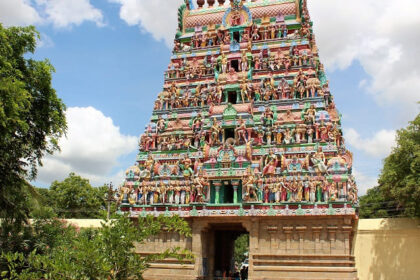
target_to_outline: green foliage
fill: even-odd
[[[65,133],[66,125],[64,112],[65,106],[57,96],[51,85],[52,73],[54,69],[48,60],[38,61],[26,57],[26,53],[34,53],[36,46],[36,39],[40,36],[33,26],[27,27],[16,27],[4,28],[0,23],[0,157],[0,218],[22,221],[26,218],[28,211],[28,192],[33,190],[26,180],[35,178],[38,164],[41,164],[41,159],[45,153],[51,153],[58,149],[57,140]]]
[[[71,172],[68,177],[61,182],[54,181],[48,191],[44,190],[42,192],[42,196],[47,205],[51,205],[58,217],[63,218],[98,218],[102,217],[101,209],[104,209],[105,205],[105,197],[107,189],[103,187],[99,188],[95,188],[90,185],[89,180],[83,178]]]
[[[413,217],[415,216],[420,217],[420,114],[411,122],[408,127],[397,132],[397,146],[388,157],[384,160],[384,166],[379,179],[379,189],[384,192],[385,199],[396,200],[406,216]]]
[[[176,257],[181,260],[190,261],[191,257],[189,252],[174,248],[158,254],[143,256],[136,253],[135,248],[136,242],[141,243],[150,237],[156,235],[164,230],[178,233],[190,237],[190,230],[188,224],[180,217],[139,218],[137,225],[127,217],[120,217],[116,220],[105,221],[100,229],[77,231],[63,225],[54,224],[51,228],[44,230],[43,238],[41,242],[45,242],[50,235],[55,241],[50,243],[46,251],[44,245],[42,255],[37,249],[26,255],[22,253],[3,252],[0,257],[0,264],[2,279],[24,280],[31,279],[83,280],[98,279],[123,280],[132,279],[142,279],[142,274],[151,261],[172,257]],[[64,233],[60,232],[65,229]]]
[[[401,216],[415,217],[420,217],[420,113],[409,125],[407,128],[402,129],[397,132],[397,145],[389,156],[384,161],[384,165],[378,181],[379,185],[373,189],[369,190],[367,194],[360,199],[360,216],[363,218],[377,218]]]
[[[234,245],[234,256],[235,262],[239,264],[240,265],[247,257],[245,254],[249,252],[249,234],[243,234],[236,239]]]
[[[368,190],[366,195],[361,197],[359,203],[360,208],[359,209],[359,214],[360,218],[382,218],[393,217],[401,215],[401,211],[398,209],[398,205],[396,201],[392,200],[390,201],[384,197],[383,193],[378,186]]]

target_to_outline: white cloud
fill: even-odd
[[[60,141],[61,152],[52,156],[48,156],[43,160],[44,165],[39,170],[38,180],[43,183],[48,184],[55,180],[61,180],[67,177],[70,172],[74,172],[89,179],[96,185],[100,185],[111,180],[116,184],[120,183],[123,178],[123,170],[118,171],[116,174],[111,174],[115,168],[119,167],[118,159],[122,156],[130,153],[136,150],[137,144],[137,137],[124,135],[121,134],[119,127],[115,126],[111,118],[104,116],[103,113],[92,107],[72,107],[67,110],[66,114],[68,125],[67,137],[63,137]]]
[[[420,62],[420,16],[420,6],[417,0],[401,0],[397,1],[391,0],[358,0],[348,1],[326,0],[318,1],[312,0],[308,2],[322,61],[326,64],[328,70],[345,69],[350,66],[352,62],[358,61],[371,79],[363,85],[380,106],[393,106],[401,115],[398,120],[401,125],[412,119],[419,111],[416,102],[420,100],[418,92],[420,85],[420,72],[416,69]]]
[[[34,24],[51,24],[57,28],[67,28],[75,25],[79,25],[86,21],[94,22],[98,26],[104,26],[102,11],[91,5],[90,0],[7,0],[0,0],[0,21],[7,26],[17,25],[22,26]]]
[[[98,9],[91,5],[90,0],[36,0],[37,5],[38,5],[42,8],[47,20],[52,23],[55,27],[59,28],[63,28],[70,27],[73,25],[79,25],[86,21],[90,21],[94,22],[98,26],[104,26],[102,11]]]
[[[383,158],[387,156],[391,151],[392,147],[394,147],[396,143],[396,132],[392,130],[381,130],[375,134],[370,138],[362,138],[358,132],[354,128],[345,129],[345,138],[348,144],[349,144],[356,149],[362,151],[368,155],[378,158]]]
[[[359,196],[365,195],[368,189],[369,189],[376,186],[377,184],[378,179],[377,177],[369,176],[363,173],[358,171],[357,169],[353,168],[353,174],[356,180],[359,192],[358,193]]]
[[[0,22],[6,26],[19,25],[29,25],[33,24],[40,23],[42,20],[35,8],[31,6],[30,0],[0,0]]]
[[[174,38],[177,27],[177,15],[178,7],[185,1],[181,0],[151,0],[153,1],[145,0],[108,0],[111,2],[121,4],[120,13],[120,18],[124,20],[129,26],[138,25],[142,31],[151,33],[156,40],[164,40],[167,46],[171,46]]]

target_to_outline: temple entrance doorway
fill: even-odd
[[[249,234],[242,224],[212,224],[210,232],[210,239],[208,243],[209,257],[209,279],[213,280],[229,279],[235,279],[235,274],[240,273],[241,268],[245,262],[244,254],[247,254],[249,250]],[[238,255],[242,254],[242,256]]]

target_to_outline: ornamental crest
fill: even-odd
[[[235,0],[231,1],[231,6],[226,12],[223,18],[223,25],[228,28],[230,27],[234,27],[239,26],[248,25],[252,24],[252,15],[250,11],[244,4],[242,0]]]

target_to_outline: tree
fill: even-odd
[[[398,203],[394,200],[390,200],[385,198],[384,194],[378,186],[368,190],[366,195],[361,197],[359,203],[359,214],[360,218],[382,218],[393,217],[403,215],[398,207]]]
[[[247,257],[246,255],[249,251],[249,234],[242,234],[235,240],[234,245],[234,254],[235,262],[239,264],[241,264]]]
[[[101,217],[101,212],[100,210],[104,208],[105,192],[105,188],[95,188],[90,185],[89,180],[83,178],[71,172],[68,177],[61,182],[55,181],[52,183],[48,194],[44,196],[50,202],[59,218],[97,218]]]
[[[34,53],[36,46],[36,40],[40,36],[33,26],[27,27],[16,27],[4,28],[0,23],[0,202],[0,217],[4,219],[15,219],[24,220],[29,212],[26,203],[28,199],[28,190],[33,190],[27,181],[36,178],[37,167],[41,162],[43,155],[58,150],[58,140],[65,132],[66,128],[65,113],[65,107],[63,103],[57,96],[51,84],[52,76],[54,69],[48,60],[38,61],[27,57],[27,53]]]
[[[413,217],[415,216],[420,217],[420,113],[409,125],[407,128],[402,129],[397,132],[397,145],[389,156],[384,160],[384,166],[378,181],[380,190],[384,193],[385,199],[393,200],[397,201],[398,205],[406,216]]]
[[[75,279],[106,279],[115,280],[142,279],[142,274],[148,267],[151,261],[171,257],[176,257],[180,260],[191,261],[191,254],[178,248],[173,248],[162,253],[143,256],[135,253],[135,243],[144,241],[151,236],[155,236],[163,230],[171,232],[177,232],[182,235],[190,237],[190,229],[186,221],[178,217],[166,217],[162,216],[157,218],[151,217],[139,218],[137,225],[126,217],[122,216],[117,219],[103,223],[101,228],[97,230],[90,230],[81,231],[73,236],[69,235],[44,254],[31,253],[27,258],[22,254],[3,253],[0,257],[0,266],[4,269],[0,272],[3,279],[17,279],[21,280],[38,279],[66,280]]]
[[[420,113],[406,128],[402,129],[397,132],[397,145],[386,159],[378,181],[378,186],[368,191],[368,193],[360,199],[360,216],[363,218],[375,218],[400,216],[415,217],[420,217]]]

